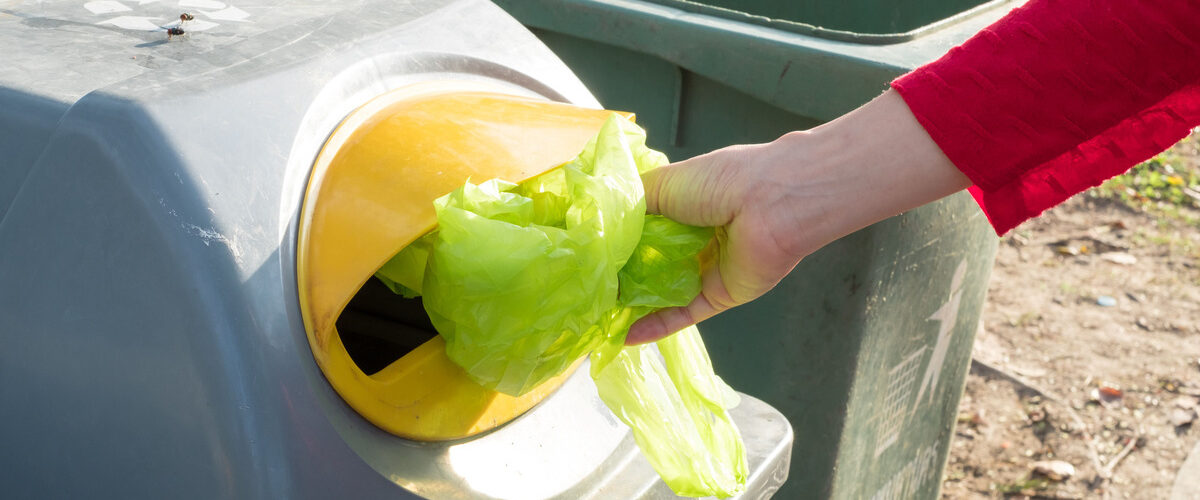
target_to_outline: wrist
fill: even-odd
[[[747,212],[761,211],[771,227],[778,228],[775,237],[783,250],[797,257],[802,257],[858,228],[858,211],[863,203],[853,194],[860,191],[859,184],[853,176],[847,176],[847,167],[842,158],[846,148],[841,144],[814,130],[788,133],[769,143],[761,145],[753,160],[760,179],[755,185],[759,188],[749,195]]]
[[[779,212],[784,224],[781,244],[802,257],[832,241],[871,224],[956,192],[970,185],[969,180],[950,162],[917,121],[900,96],[892,90],[839,119],[808,131],[789,133],[766,145],[756,154],[756,162],[763,166],[765,193],[756,193],[754,202],[771,203],[766,209]]]

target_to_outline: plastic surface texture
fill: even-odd
[[[941,472],[953,432],[955,413],[998,239],[968,195],[956,195],[864,229],[804,259],[791,274],[766,296],[700,324],[717,372],[733,386],[763,398],[786,414],[797,431],[797,450],[789,478],[778,498],[936,498]],[[1014,1],[944,24],[910,39],[879,46],[872,40],[829,40],[730,16],[705,15],[699,8],[680,9],[663,2],[628,0],[501,0],[499,4],[527,25],[565,61],[606,106],[634,111],[649,132],[650,146],[678,160],[731,144],[767,142],[790,130],[807,129],[838,116],[879,95],[891,79],[942,54],[1005,13]],[[809,8],[802,2],[778,2],[778,9]],[[764,2],[738,2],[743,11]]]
[[[897,1],[855,0],[832,2],[806,0],[794,1],[764,0],[648,0],[653,2],[685,10],[828,39],[870,44],[888,44],[910,40],[1000,4],[1005,0],[901,0]]]
[[[393,90],[425,82],[481,83],[504,93],[598,109],[598,103],[565,65],[521,25],[489,2],[478,0],[288,1],[241,0],[221,10],[195,9],[186,34],[168,41],[160,25],[179,18],[178,2],[83,2],[71,0],[19,0],[0,7],[0,190],[0,416],[0,443],[17,453],[0,454],[0,490],[5,498],[327,499],[331,498],[536,499],[674,498],[636,448],[628,429],[605,409],[588,378],[587,361],[555,392],[508,424],[467,439],[419,443],[384,432],[348,405],[315,362],[298,300],[296,249],[300,214],[316,157],[338,125],[359,107]],[[791,444],[791,429],[777,410],[745,396],[731,413],[745,439],[751,469],[747,496],[773,491],[785,479]]]
[[[427,311],[441,335],[447,339],[448,355],[482,384],[510,394],[523,394],[617,334],[604,327],[617,308],[618,274],[638,243],[645,215],[645,202],[635,154],[644,152],[644,134],[635,145],[624,142],[622,127],[637,128],[626,120],[610,119],[576,160],[521,187],[494,179],[479,186],[468,184],[437,201],[439,227],[422,291]],[[655,167],[666,162],[661,155],[647,159]]]
[[[563,382],[563,373],[579,356],[566,359],[549,374],[510,396],[482,388],[446,358],[444,340],[436,338],[375,374],[367,375],[352,361],[336,330],[335,321],[360,286],[395,253],[435,225],[433,200],[469,178],[499,176],[523,180],[566,162],[588,141],[611,113],[486,91],[487,85],[450,82],[432,82],[396,90],[365,104],[336,129],[316,161],[299,227],[296,268],[303,312],[315,358],[332,385],[353,408],[378,426],[394,434],[418,440],[451,440],[474,435],[510,421],[541,400]]]
[[[544,384],[586,353],[592,352],[592,372],[603,402],[633,430],[638,444],[665,482],[679,495],[728,497],[743,490],[748,474],[744,444],[726,409],[737,405],[736,395],[714,372],[697,330],[692,328],[657,343],[667,368],[650,346],[623,347],[630,323],[656,308],[687,305],[700,291],[700,253],[713,237],[711,229],[691,227],[646,213],[640,174],[667,163],[665,156],[645,147],[645,133],[630,121],[614,114],[573,161],[519,185],[495,179],[477,185],[469,183],[434,202],[439,221],[438,229],[402,251],[384,267],[387,279],[398,283],[401,294],[421,293],[433,324],[447,341],[447,355],[483,385],[518,396]]]
[[[621,350],[613,361],[595,377],[598,393],[608,407],[632,429],[639,447],[666,483],[677,494],[690,497],[709,496],[727,497],[742,492],[749,474],[743,441],[727,410],[738,405],[737,394],[715,375],[698,330],[693,325],[651,345],[630,346]],[[661,353],[661,360],[653,347]]]
[[[655,307],[684,305],[699,292],[699,263],[696,256],[711,236],[710,230],[685,226],[656,216],[646,216],[640,173],[667,163],[664,156],[644,147],[645,134],[629,120],[613,116],[577,158],[560,168],[518,185],[495,178],[480,185],[467,184],[435,202],[439,225],[437,231],[401,252],[383,270],[401,284],[423,294],[425,307],[439,333],[447,340],[447,354],[481,384],[511,395],[521,395],[559,373],[584,354],[603,347],[594,362],[596,371],[621,347],[629,325]],[[404,280],[423,275],[423,283]],[[413,253],[429,256],[427,263]]]

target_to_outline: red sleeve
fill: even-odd
[[[937,60],[891,82],[922,125],[947,156],[975,185],[970,189],[998,233],[1002,233],[1079,192],[1096,185],[1171,146],[1200,123],[1200,0],[1032,0]]]

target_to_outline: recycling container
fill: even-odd
[[[639,452],[629,431],[599,401],[585,363],[517,399],[485,390],[449,361],[420,304],[392,294],[370,276],[394,253],[433,224],[431,200],[472,178],[528,179],[573,157],[609,114],[548,48],[500,9],[484,0],[316,2],[182,0],[178,2],[58,1],[7,2],[0,10],[0,285],[0,479],[4,498],[673,498]],[[751,470],[745,497],[769,496],[787,476],[792,430],[781,413],[748,395],[732,413],[745,438]]]
[[[759,299],[701,324],[716,369],[734,386],[753,393],[786,414],[796,432],[796,450],[781,498],[819,498],[876,499],[937,497],[973,341],[998,240],[969,195],[962,193],[870,226],[806,258],[776,289]],[[1016,2],[965,0],[915,1],[643,0],[501,0],[497,2],[527,26],[573,70],[605,106],[634,111],[648,131],[650,144],[678,160],[731,144],[769,141],[788,131],[806,129],[835,118],[881,94],[892,79],[944,53],[1016,6]]]

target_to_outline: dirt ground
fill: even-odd
[[[958,424],[944,480],[943,498],[1169,498],[1178,469],[1200,436],[1200,316],[1200,202],[1130,208],[1130,204],[1085,193],[1017,229],[1001,241],[974,355],[975,360],[960,407]],[[1200,173],[1200,134],[1194,134],[1169,153],[1176,167]],[[1060,480],[1033,471],[1035,462],[1058,460],[1072,464],[1075,474]]]

